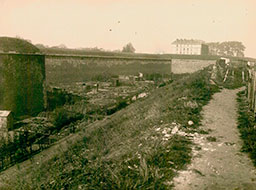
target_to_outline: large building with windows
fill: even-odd
[[[194,40],[180,39],[176,39],[171,45],[171,53],[174,54],[178,54],[195,55],[208,55],[209,49],[207,45],[206,45],[204,41],[200,40]]]

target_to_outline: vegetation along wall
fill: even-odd
[[[16,118],[21,116],[28,115],[35,115],[44,109],[44,95],[45,67],[45,55],[27,54],[18,54],[2,53],[0,56],[0,109],[5,110],[11,110]]]
[[[74,82],[78,82],[110,77],[120,75],[136,75],[140,72],[144,74],[154,74],[156,73],[164,75],[171,75],[171,59],[151,58],[128,57],[98,56],[78,56],[56,55],[46,55],[46,77],[48,83],[57,83],[61,82],[63,83]]]

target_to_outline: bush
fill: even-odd
[[[239,105],[238,114],[239,114],[238,119],[238,128],[240,132],[240,135],[243,140],[243,145],[242,150],[249,153],[250,156],[253,161],[253,162],[256,167],[256,132],[255,123],[256,123],[254,114],[253,112],[249,110],[249,105],[246,98],[245,91],[242,91],[237,94],[238,96],[237,100]]]
[[[69,111],[62,107],[63,108],[58,108],[53,111],[51,118],[52,116],[53,123],[55,127],[55,129],[59,130],[64,126],[69,124],[78,120],[80,120],[84,117],[83,116],[81,113],[77,113]]]

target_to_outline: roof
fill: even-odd
[[[206,43],[204,41],[200,40],[196,40],[192,39],[188,40],[186,39],[177,39],[171,44],[179,44],[194,45],[200,45]]]
[[[12,112],[10,111],[4,110],[0,110],[0,117],[6,117]]]

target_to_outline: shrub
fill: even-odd
[[[253,161],[253,162],[256,167],[256,134],[255,121],[255,117],[253,112],[249,110],[249,108],[245,93],[245,91],[242,91],[237,94],[238,96],[237,100],[239,105],[238,114],[239,114],[238,119],[238,128],[240,132],[240,135],[243,140],[243,145],[242,150],[249,153],[250,156]]]

